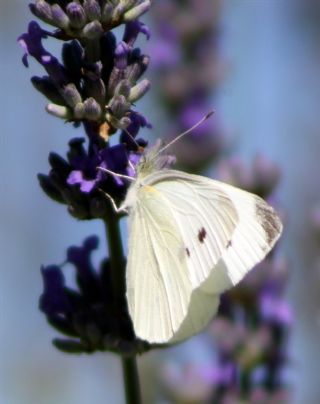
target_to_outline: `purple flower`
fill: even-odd
[[[41,64],[41,59],[44,54],[50,54],[42,47],[42,38],[47,38],[47,32],[41,29],[38,23],[32,20],[29,24],[27,33],[23,34],[18,38],[18,42],[21,46],[25,52],[22,59],[25,66],[28,67],[28,55],[33,55]]]
[[[158,69],[165,68],[163,69],[168,69],[173,66],[177,64],[179,60],[179,50],[177,46],[174,42],[172,43],[164,41],[158,39],[156,45],[152,47],[150,51],[151,57],[152,66]]]
[[[122,300],[117,300],[117,312],[113,311],[115,305],[110,276],[110,266],[107,260],[102,261],[97,269],[92,265],[92,253],[98,248],[98,238],[93,236],[87,238],[81,247],[73,246],[68,249],[65,263],[61,267],[53,265],[42,268],[44,290],[41,296],[39,305],[42,312],[46,315],[48,322],[68,338],[57,338],[53,342],[56,347],[65,352],[73,353],[111,350],[123,354],[131,354],[137,351],[141,352],[149,349],[148,344],[135,339],[124,296]],[[65,264],[71,264],[75,270],[76,287],[68,286],[62,271]]]
[[[29,24],[28,32],[20,36],[19,41],[25,52],[23,59],[25,65],[28,65],[27,56],[33,56],[45,69],[48,75],[43,77],[33,77],[32,81],[35,87],[52,101],[47,106],[47,112],[78,125],[82,123],[89,139],[86,148],[81,139],[71,140],[67,161],[53,153],[50,156],[51,171],[49,175],[39,175],[40,184],[48,196],[59,202],[66,203],[71,214],[79,218],[101,217],[106,214],[106,198],[100,190],[110,194],[118,203],[124,197],[128,184],[116,176],[108,175],[97,167],[107,168],[116,173],[134,175],[128,164],[128,160],[138,160],[139,155],[131,156],[131,152],[141,151],[148,143],[142,139],[134,140],[141,128],[150,126],[146,119],[132,108],[134,103],[143,96],[150,86],[148,80],[138,81],[148,65],[148,58],[140,52],[140,49],[133,47],[139,33],[149,34],[148,28],[141,22],[128,20],[123,39],[117,46],[115,36],[110,32],[106,32],[100,39],[99,52],[94,60],[88,57],[87,43],[80,38],[63,44],[63,65],[45,49],[41,41],[49,35],[58,36],[43,30],[35,21]],[[109,148],[107,141],[117,129],[121,129],[120,144]],[[69,3],[69,17],[80,10],[79,5],[75,3]],[[49,10],[47,6],[40,11],[48,17],[55,9]],[[91,15],[94,10],[88,10],[85,6],[83,10]]]
[[[29,23],[28,32],[22,35],[18,39],[18,41],[22,47],[24,49],[25,53],[22,59],[25,66],[28,67],[28,61],[27,59],[28,55],[33,56],[45,69],[51,78],[57,85],[61,86],[67,84],[67,78],[65,69],[59,62],[57,58],[52,55],[43,47],[42,43],[42,39],[47,37],[49,33],[41,29],[39,25],[33,21]]]
[[[147,25],[137,20],[136,20],[126,24],[123,39],[124,43],[125,42],[130,46],[132,47],[137,38],[139,34],[139,33],[143,33],[149,41],[151,34],[150,30]]]
[[[118,69],[123,70],[127,67],[128,61],[128,57],[130,49],[126,42],[122,41],[117,45],[117,46],[115,50],[115,65]]]
[[[182,366],[178,366],[173,363],[170,363],[165,365],[162,371],[162,377],[167,391],[174,401],[175,402],[207,402],[211,396],[214,385],[214,378],[212,377],[213,369],[204,366],[200,364],[189,363]]]
[[[98,169],[98,167],[106,168],[114,172],[121,174],[126,174],[128,165],[128,157],[125,146],[120,144],[113,147],[101,150],[93,150],[90,156],[84,153],[81,155],[76,155],[70,158],[70,163],[75,169],[72,170],[67,179],[67,183],[70,185],[80,185],[80,190],[85,193],[89,193],[97,186],[106,179],[106,175],[103,171]],[[118,177],[114,176],[112,177],[118,186],[124,186],[124,180]]]
[[[151,47],[149,51],[150,53],[152,62],[154,67],[161,70],[173,69],[177,66],[181,59],[181,47],[177,38],[177,34],[173,26],[165,23],[164,19],[159,27],[158,25],[159,35],[155,39],[156,43]]]
[[[58,1],[54,2],[44,1],[38,1],[34,4],[30,3],[30,9],[33,14],[47,23],[58,28],[55,36],[69,39],[77,36],[81,38],[86,37],[92,39],[88,32],[88,27],[95,25],[100,25],[100,30],[113,28],[123,23],[133,22],[150,9],[151,4],[149,0],[136,0],[124,2],[99,2],[96,0],[90,0],[80,4],[75,1]]]
[[[126,145],[127,149],[131,151],[137,151],[137,145],[143,148],[147,147],[147,142],[143,139],[136,139],[137,136],[141,128],[147,127],[148,129],[152,128],[152,125],[148,122],[146,118],[140,114],[135,112],[131,112],[130,117],[130,121],[131,121],[130,125],[126,129],[126,130],[121,132],[120,138],[120,142]]]
[[[65,284],[65,280],[60,267],[54,265],[50,265],[52,266],[42,267],[41,269],[44,285],[44,290],[39,302],[40,309],[50,315],[57,315],[60,313],[68,311],[70,309],[68,300],[64,292]]]
[[[56,154],[51,153],[49,161],[52,168],[49,175],[39,175],[40,184],[48,196],[62,203],[67,204],[69,211],[72,215],[80,219],[87,219],[97,217],[103,217],[107,214],[109,202],[103,192],[107,193],[119,204],[124,197],[129,183],[121,178],[106,173],[99,169],[99,167],[106,168],[116,173],[134,176],[134,172],[131,170],[128,160],[137,163],[139,156],[134,154],[123,142],[112,147],[107,147],[100,149],[97,144],[91,143],[86,147],[85,140],[81,138],[77,138],[70,141],[67,161]]]
[[[293,317],[291,308],[285,299],[266,294],[260,297],[260,311],[263,321],[281,325],[285,327],[290,327],[293,321]]]
[[[88,43],[80,39],[63,45],[63,64],[45,49],[41,41],[49,35],[56,36],[43,29],[34,21],[29,24],[28,32],[20,36],[18,40],[24,50],[23,63],[28,67],[28,55],[33,56],[45,69],[48,76],[31,78],[34,86],[54,103],[47,104],[47,110],[50,114],[68,121],[82,122],[86,125],[87,121],[94,122],[100,126],[106,123],[110,126],[110,134],[114,133],[116,129],[124,129],[130,125],[130,112],[134,103],[148,91],[150,84],[147,79],[137,82],[148,66],[148,58],[140,53],[140,49],[133,47],[135,40],[140,32],[147,33],[149,29],[142,23],[133,21],[128,22],[123,41],[116,45],[114,35],[110,32],[101,34],[99,50],[94,59],[88,57]],[[80,8],[78,3],[70,3],[71,8]]]
[[[216,37],[214,24],[217,12],[217,6],[207,1],[200,4],[189,1],[182,6],[172,1],[168,0],[156,3],[152,9],[157,33],[157,44],[151,51],[153,66],[158,76],[158,91],[166,111],[178,124],[170,128],[165,128],[168,140],[173,137],[191,127],[212,109],[212,95],[215,90],[216,79],[212,76],[218,77],[218,70],[216,58],[211,56],[215,49],[214,42]],[[213,117],[183,139],[178,144],[173,146],[172,150],[180,164],[189,171],[198,172],[209,165],[221,150],[224,144],[224,139],[216,117]]]

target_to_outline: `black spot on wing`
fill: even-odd
[[[273,208],[267,205],[257,202],[255,212],[258,220],[266,235],[266,240],[269,245],[273,245],[274,241],[278,238],[279,234],[281,233],[282,227],[281,223]]]
[[[205,228],[203,227],[199,230],[198,234],[198,238],[201,244],[202,243],[203,243],[205,239],[207,234]]]
[[[186,249],[186,252],[187,256],[190,257],[190,250],[186,247],[185,251]]]

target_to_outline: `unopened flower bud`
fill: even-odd
[[[120,3],[116,6],[116,7],[113,12],[112,19],[112,21],[116,24],[120,22],[122,16],[126,9],[124,4]]]
[[[124,13],[124,21],[127,22],[135,20],[138,18],[150,9],[151,5],[151,4],[150,0],[146,0],[140,4]]]
[[[121,41],[117,46],[115,50],[115,64],[118,69],[125,69],[127,66],[127,59],[129,51],[129,48],[127,44],[123,41]]]
[[[82,119],[84,117],[85,113],[84,108],[84,104],[81,102],[77,104],[74,108],[74,117],[77,119]]]
[[[70,22],[69,18],[62,8],[57,4],[53,4],[51,7],[52,17],[52,21],[54,25],[62,29],[67,29],[69,26]]]
[[[58,92],[57,88],[48,77],[39,77],[35,76],[31,78],[31,81],[35,88],[51,101],[52,103],[64,105],[64,100],[60,93]]]
[[[34,14],[39,18],[44,21],[48,23],[51,23],[52,21],[52,14],[51,7],[47,2],[43,0],[40,0],[35,3],[37,4],[31,4],[30,7],[31,10],[33,14]]]
[[[75,78],[76,79],[78,79],[81,73],[81,66],[83,62],[84,54],[84,50],[78,41],[74,40],[71,41],[63,45],[62,54],[64,66],[70,71],[71,71]]]
[[[150,60],[151,59],[147,56],[143,56],[139,62],[135,63],[132,64],[127,67],[126,72],[127,79],[132,82],[136,82],[141,76],[147,68]]]
[[[47,196],[55,201],[59,202],[60,203],[64,203],[64,200],[59,190],[52,182],[50,177],[46,175],[40,174],[38,174],[38,179],[40,186]]]
[[[127,102],[126,98],[122,95],[118,95],[114,97],[113,98],[110,103],[109,107],[112,112],[113,115],[120,118],[121,117],[128,111],[129,111],[131,105]]]
[[[50,114],[56,117],[67,120],[70,119],[71,119],[72,116],[70,111],[67,107],[55,104],[48,104],[46,107],[46,111]]]
[[[79,3],[75,2],[72,2],[67,5],[66,10],[68,17],[69,15],[70,21],[70,25],[75,28],[81,28],[85,25],[86,21],[86,16],[85,12],[83,8]]]
[[[83,104],[84,106],[84,113],[85,117],[89,120],[93,120],[94,121],[99,119],[101,115],[101,108],[94,98],[90,97],[91,98],[86,99]]]
[[[116,85],[115,91],[115,95],[122,95],[127,99],[130,93],[131,87],[130,82],[127,80],[121,80],[117,86]]]
[[[101,8],[97,0],[85,0],[84,4],[83,5],[85,11],[88,19],[91,21],[98,20],[101,18]]]
[[[131,123],[131,121],[129,117],[124,117],[120,119],[118,119],[111,114],[107,112],[106,117],[107,121],[115,128],[122,129],[126,129]]]
[[[133,87],[131,89],[128,99],[131,103],[133,103],[140,99],[149,89],[150,87],[150,81],[146,79],[145,79]]]
[[[74,108],[78,103],[82,102],[82,100],[81,96],[76,87],[75,84],[71,83],[70,83],[64,87],[61,92],[65,101],[69,107]]]
[[[124,118],[120,119],[118,126],[119,129],[126,129],[131,123],[131,121],[129,117],[122,117]]]
[[[88,80],[85,87],[86,93],[89,96],[94,98],[99,104],[103,104],[105,103],[106,91],[105,85],[102,79],[97,79],[99,80]]]
[[[101,21],[106,24],[107,24],[110,22],[111,22],[113,15],[113,11],[114,9],[112,5],[108,3],[106,3],[103,8],[101,16]]]
[[[82,36],[87,38],[90,39],[95,39],[101,37],[104,31],[99,21],[95,20],[85,25],[82,31]]]

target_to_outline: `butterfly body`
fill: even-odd
[[[261,198],[242,190],[212,179],[165,168],[168,157],[159,155],[154,149],[138,164],[136,179],[130,186],[125,199],[119,209],[129,213],[129,229],[128,260],[126,272],[127,295],[128,307],[136,335],[140,338],[155,343],[163,343],[183,340],[200,331],[210,320],[217,311],[220,294],[240,281],[248,271],[264,258],[271,249],[281,233],[282,225],[274,210]]]

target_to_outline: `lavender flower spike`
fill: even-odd
[[[135,360],[135,354],[149,350],[151,346],[135,336],[128,311],[125,293],[125,260],[119,226],[119,217],[113,210],[106,194],[118,204],[123,200],[128,188],[128,182],[120,177],[108,175],[99,168],[104,167],[116,173],[133,176],[132,163],[137,164],[142,149],[148,142],[139,136],[140,128],[151,127],[146,118],[136,110],[136,103],[148,91],[150,84],[147,78],[140,79],[148,67],[149,57],[134,45],[140,33],[150,38],[149,28],[137,19],[149,10],[151,2],[139,0],[87,0],[81,1],[55,0],[36,0],[30,4],[30,10],[37,17],[54,28],[52,32],[45,30],[35,21],[31,21],[26,32],[19,37],[18,41],[24,52],[22,63],[28,68],[28,58],[33,57],[45,70],[44,76],[36,76],[31,79],[33,86],[48,99],[47,112],[82,130],[82,136],[70,139],[65,158],[52,151],[49,155],[50,170],[48,174],[39,174],[38,178],[43,191],[53,200],[67,206],[68,212],[79,220],[101,219],[106,228],[109,255],[95,268],[91,261],[91,254],[98,246],[98,240],[94,236],[85,240],[83,246],[68,248],[65,262],[75,267],[77,289],[73,289],[67,283],[64,276],[64,265],[42,266],[44,289],[39,302],[40,309],[45,315],[48,321],[62,336],[53,340],[55,347],[67,353],[92,353],[98,351],[109,351],[119,354],[123,365],[127,403],[140,404],[138,375]],[[49,52],[44,45],[48,36],[62,42],[61,60]],[[124,24],[124,38],[118,43],[111,29]],[[121,129],[119,141],[111,146],[109,139]]]
[[[135,21],[150,9],[151,5],[151,0],[116,0],[111,2],[106,0],[99,1],[95,0],[86,0],[80,4],[78,1],[67,1],[57,0],[54,4],[50,1],[38,0],[36,2],[29,5],[31,12],[40,19],[58,29],[53,35],[59,38],[66,38],[70,39],[74,38],[85,37],[88,30],[88,26],[93,23],[97,26],[101,26],[101,32],[110,30],[120,25],[128,22]]]

